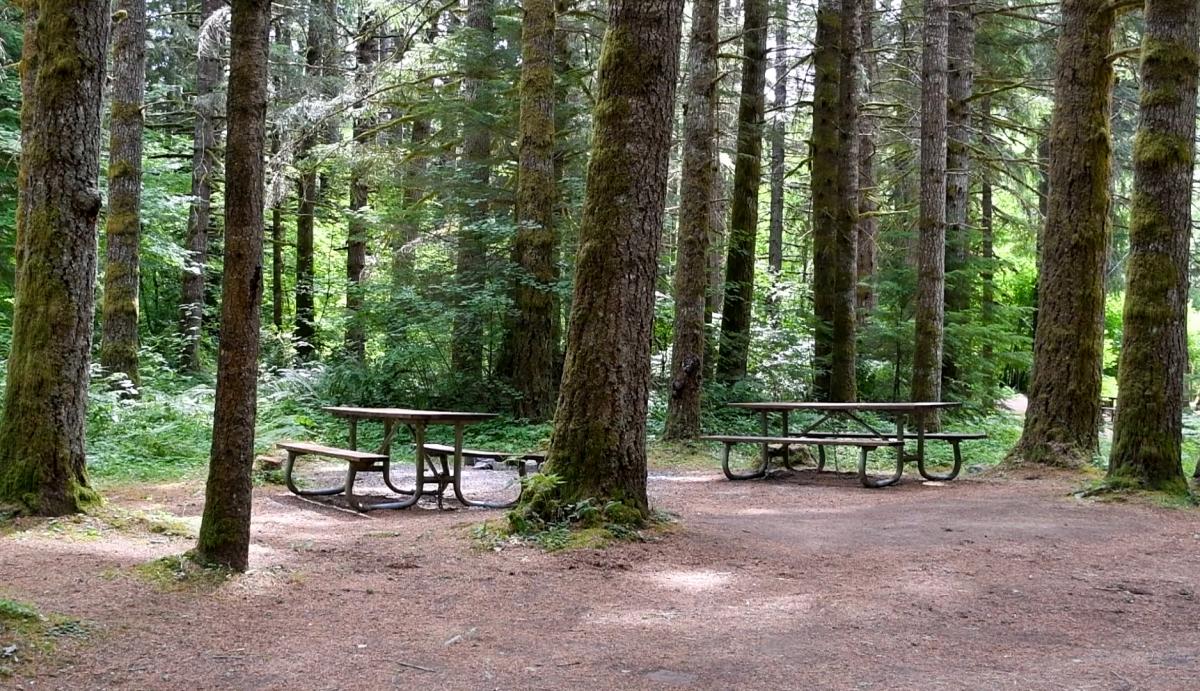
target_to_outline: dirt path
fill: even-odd
[[[881,492],[860,489],[852,478],[804,473],[734,484],[707,473],[654,475],[651,484],[656,504],[683,517],[679,529],[655,542],[552,555],[521,547],[492,552],[473,550],[468,526],[500,512],[379,512],[366,518],[299,501],[275,486],[256,492],[253,571],[211,593],[160,591],[132,574],[134,565],[190,548],[191,540],[134,530],[79,534],[40,527],[0,537],[0,594],[85,621],[92,633],[41,664],[36,679],[0,679],[0,687],[51,689],[339,689],[419,687],[457,689],[671,688],[998,689],[1200,689],[1200,521],[1195,511],[1084,502],[1070,497],[1064,481],[958,481],[938,488],[911,481]],[[202,487],[170,486],[121,491],[113,503],[130,508],[162,508],[194,519],[201,507]]]

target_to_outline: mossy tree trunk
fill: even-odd
[[[947,78],[948,0],[924,0],[924,39],[922,62],[919,236],[917,246],[917,284],[914,356],[912,379],[912,398],[916,401],[937,401],[941,399],[945,283],[947,127]]]
[[[93,286],[97,261],[96,223],[102,202],[97,186],[101,132],[100,113],[105,74],[110,8],[108,1],[26,0],[21,78],[22,99],[21,143],[12,334],[0,427],[0,505],[43,516],[76,513],[97,499],[87,482],[84,451],[85,421],[94,302]]]
[[[469,182],[462,191],[466,197],[463,224],[457,239],[455,275],[457,302],[452,328],[451,358],[453,372],[466,382],[475,381],[483,377],[484,329],[482,317],[469,303],[468,296],[479,292],[486,286],[486,245],[482,227],[491,212],[489,184],[491,180],[492,125],[487,114],[490,110],[489,81],[493,72],[492,60],[495,51],[494,0],[468,0],[467,27],[470,45],[463,66],[467,115],[463,124],[463,147],[464,169]]]
[[[216,90],[222,75],[221,60],[206,50],[197,56],[196,94],[193,103],[195,119],[193,139],[191,203],[184,247],[188,254],[181,285],[181,332],[184,342],[181,362],[186,370],[198,371],[202,368],[200,345],[203,323],[208,247],[212,220],[211,199],[219,152],[219,134],[225,113]],[[201,0],[201,22],[207,22],[223,4],[222,0]]]
[[[134,384],[138,384],[139,259],[141,182],[143,139],[143,106],[145,86],[146,0],[119,0],[113,29],[110,145],[108,179],[109,187],[109,205],[106,223],[106,254],[102,314],[101,364],[106,371],[124,373]]]
[[[363,277],[367,261],[368,225],[364,216],[369,205],[370,186],[369,179],[370,159],[365,150],[371,139],[375,120],[368,114],[364,113],[355,117],[353,125],[354,146],[357,154],[351,164],[350,177],[350,194],[346,265],[347,277],[346,307],[349,315],[345,337],[346,351],[361,363],[365,358],[366,332],[360,313],[364,304]],[[378,50],[375,21],[369,13],[363,15],[358,31],[356,50],[357,89],[365,92],[368,87],[372,69]],[[361,109],[366,106],[365,99],[358,102]]]
[[[958,315],[961,319],[970,305],[971,282],[966,270],[971,244],[971,233],[968,221],[970,173],[970,104],[973,86],[975,30],[974,5],[976,0],[950,0],[948,11],[947,76],[947,151],[946,174],[945,310],[948,322]],[[952,342],[946,347],[942,368],[943,386],[960,379],[957,362],[966,353],[956,353]]]
[[[232,0],[228,112],[229,136],[226,152],[225,239],[221,324],[212,444],[204,510],[195,554],[199,561],[243,571],[248,567],[249,551],[261,299],[264,187],[265,119],[268,91],[268,72],[270,0]]]
[[[555,165],[555,35],[556,19],[555,0],[525,0],[523,22],[519,161],[516,216],[518,227],[513,243],[513,257],[517,272],[513,292],[515,315],[507,336],[504,358],[506,373],[518,395],[515,413],[522,418],[539,421],[551,418],[556,400],[555,371],[557,306],[554,291],[558,280],[557,253],[558,240],[555,224],[558,176]]]
[[[1195,152],[1197,76],[1200,65],[1200,6],[1195,0],[1147,0],[1142,44],[1140,118],[1134,149],[1134,182],[1118,399],[1108,477],[1133,481],[1148,489],[1182,493],[1188,492],[1181,456],[1184,383],[1188,363],[1187,320],[1191,231],[1191,198]]]
[[[649,511],[646,490],[646,420],[659,238],[662,232],[684,0],[612,0],[599,67],[592,150],[581,222],[576,275],[562,386],[546,471],[563,477],[563,499],[617,500],[642,513]]]
[[[875,178],[875,161],[880,128],[878,118],[868,112],[859,112],[858,162],[858,181],[857,272],[856,304],[859,324],[865,324],[869,314],[875,307],[877,299],[873,286],[878,253],[879,227],[877,193]],[[878,74],[878,59],[875,53],[874,24],[876,5],[875,0],[863,0],[860,24],[860,51],[864,81],[859,90],[863,102],[870,102]]]
[[[711,238],[718,176],[717,139],[719,4],[717,0],[696,0],[693,7],[688,59],[688,74],[685,110],[682,175],[676,274],[674,278],[675,313],[671,371],[672,375],[665,434],[667,439],[689,439],[700,435],[701,390],[704,374],[706,330],[705,312],[708,283],[707,263]]]
[[[769,269],[777,275],[782,271],[785,200],[787,113],[788,30],[791,19],[788,13],[788,0],[782,0],[778,5],[774,51],[773,119],[771,131],[769,243],[768,262]]]
[[[856,313],[858,189],[858,48],[860,28],[859,0],[822,0],[817,9],[812,149],[813,247],[814,251],[813,280],[815,315],[815,387],[817,396],[823,400],[852,401],[856,398]]]
[[[758,216],[758,197],[762,174],[762,148],[767,58],[766,43],[768,24],[768,0],[744,0],[743,49],[741,95],[738,115],[737,146],[726,266],[724,303],[716,376],[720,381],[735,382],[745,377],[746,373],[751,330]]]
[[[1037,319],[1031,387],[1023,434],[1011,456],[1033,463],[1074,466],[1087,462],[1098,447],[1103,336],[1104,270],[1107,246],[1111,145],[1109,129],[1113,72],[1111,58],[1115,17],[1110,0],[1066,0],[1062,7],[1062,30],[1058,42],[1054,108],[1049,138],[1049,179],[1045,227],[1040,242]]]

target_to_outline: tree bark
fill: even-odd
[[[878,208],[875,174],[875,161],[880,128],[876,116],[866,112],[859,112],[858,177],[857,276],[856,299],[859,325],[865,324],[868,316],[877,304],[873,285],[878,252],[879,221],[876,215]],[[878,59],[875,54],[874,23],[876,8],[875,0],[863,0],[860,28],[860,40],[864,82],[859,91],[863,102],[870,102],[873,95],[875,82],[878,76]]]
[[[1188,365],[1187,332],[1192,177],[1195,158],[1197,67],[1200,62],[1200,5],[1193,0],[1147,0],[1142,44],[1140,118],[1134,149],[1134,181],[1117,409],[1108,475],[1111,480],[1132,481],[1145,488],[1183,494],[1188,492],[1181,456],[1184,383]]]
[[[77,512],[99,499],[87,483],[84,445],[90,344],[93,330],[94,284],[97,259],[96,222],[102,204],[97,185],[101,129],[100,116],[109,28],[110,3],[98,0],[80,0],[74,3],[26,0],[22,68],[21,146],[12,337],[0,424],[0,505],[36,515],[63,515]]]
[[[309,160],[311,149],[317,145],[320,133],[316,124],[309,123],[297,149],[296,159],[301,171],[297,186],[297,222],[294,337],[297,357],[302,361],[311,359],[317,354],[314,281],[315,276],[314,243],[315,209],[319,192],[318,175],[314,161]],[[326,16],[326,4],[314,3],[308,20],[305,59],[305,75],[310,82],[319,82],[322,76],[327,48],[323,46],[328,34],[327,25],[333,18]],[[314,90],[319,93],[319,87]]]
[[[561,493],[565,501],[593,498],[600,506],[613,499],[644,515],[649,511],[646,490],[646,421],[658,248],[663,222],[683,5],[683,0],[611,0],[598,77],[592,155],[589,165],[562,388],[546,470],[563,478]]]
[[[1074,466],[1086,463],[1097,449],[1103,339],[1104,279],[1103,275],[1108,235],[1108,182],[1111,164],[1109,121],[1113,72],[1111,60],[1115,17],[1109,0],[1068,0],[1063,3],[1062,30],[1058,43],[1054,108],[1049,139],[1050,162],[1046,220],[1039,263],[1038,310],[1032,379],[1023,436],[1011,455],[1033,463]]]
[[[495,7],[494,0],[468,0],[467,28],[471,33],[472,46],[464,65],[467,116],[464,125],[463,152],[469,184],[464,191],[468,198],[457,245],[455,280],[458,296],[452,327],[452,370],[464,381],[480,380],[483,373],[483,322],[481,316],[468,303],[467,296],[483,289],[486,283],[486,255],[485,242],[479,225],[485,222],[490,212],[490,196],[492,133],[490,123],[482,113],[487,111],[487,82],[491,74],[491,60],[495,50],[494,19]]]
[[[858,191],[858,53],[860,8],[858,0],[823,0],[818,6],[816,38],[812,149],[812,172],[814,275],[813,286],[816,323],[814,345],[815,393],[821,400],[852,401],[856,399],[856,311]]]
[[[248,568],[261,298],[264,182],[265,120],[268,91],[268,71],[270,0],[232,0],[231,45],[228,109],[229,137],[226,151],[225,240],[221,325],[213,435],[205,504],[196,550],[196,560],[244,572]]]
[[[705,312],[708,277],[707,267],[709,246],[713,233],[713,208],[717,191],[718,166],[717,151],[717,68],[719,37],[719,0],[696,0],[693,7],[688,60],[687,100],[685,106],[683,155],[677,263],[674,282],[675,312],[671,370],[672,374],[665,433],[667,439],[689,439],[700,435],[701,396],[704,373],[706,331]]]
[[[363,215],[369,204],[369,159],[364,150],[370,142],[374,119],[366,113],[360,113],[354,120],[353,128],[355,159],[351,162],[350,179],[350,196],[347,247],[347,288],[346,301],[348,320],[345,338],[347,352],[360,363],[365,360],[366,335],[361,313],[364,302],[363,274],[367,259],[368,227]],[[357,88],[363,91],[367,88],[378,49],[375,34],[375,22],[371,14],[365,14],[359,26],[356,49]],[[364,97],[358,103],[358,108],[366,110],[367,104]]]
[[[792,18],[788,16],[788,1],[782,0],[775,36],[774,80],[772,109],[774,109],[771,136],[770,183],[769,251],[768,264],[771,271],[777,275],[782,271],[785,198],[786,148],[787,120],[785,116],[787,109],[787,85],[786,81],[787,63],[788,25]]]
[[[503,360],[507,363],[506,372],[517,395],[515,414],[521,418],[539,421],[552,417],[555,403],[556,303],[554,290],[558,280],[557,255],[558,238],[555,223],[558,179],[555,166],[555,33],[556,19],[555,0],[525,0],[523,23],[519,161],[517,199],[517,230],[513,242],[513,257],[517,273],[512,295],[516,314],[510,326]]]
[[[974,0],[950,0],[948,12],[947,143],[946,186],[946,268],[945,311],[951,314],[961,314],[969,308],[971,285],[966,269],[970,247],[969,205],[970,131],[970,102],[973,86],[975,29]],[[946,349],[942,371],[943,384],[955,381],[960,378],[957,362],[962,353],[955,353],[952,345]]]
[[[838,151],[837,160],[838,194],[835,224],[835,262],[833,282],[832,345],[829,400],[849,402],[857,399],[856,375],[857,357],[857,313],[856,309],[858,196],[858,72],[860,0],[841,0],[840,25],[837,141]]]
[[[182,365],[186,369],[197,373],[202,367],[200,345],[203,324],[208,246],[211,226],[211,198],[219,148],[219,121],[225,116],[215,90],[220,81],[222,72],[221,60],[206,53],[199,54],[197,61],[196,95],[192,106],[195,114],[191,195],[188,225],[184,246],[188,254],[181,285],[181,330],[184,342]],[[222,0],[201,0],[201,22],[207,22],[223,4]]]
[[[761,182],[763,124],[765,105],[766,41],[768,17],[768,0],[744,0],[742,87],[738,118],[737,157],[735,167],[721,334],[716,376],[719,380],[729,383],[738,381],[746,376],[752,317],[756,241],[758,218],[758,195]]]
[[[138,373],[139,271],[140,207],[143,139],[143,107],[145,84],[146,0],[119,0],[113,32],[113,58],[109,168],[109,206],[106,224],[106,262],[104,276],[100,362],[105,371],[123,373],[136,385],[139,381]]]
[[[811,176],[813,259],[814,347],[814,394],[820,400],[828,400],[832,387],[832,361],[837,242],[838,206],[840,202],[839,147],[840,48],[841,44],[840,19],[841,0],[820,0],[817,9],[814,54],[813,118],[811,148]]]
[[[912,396],[914,401],[940,401],[941,395],[945,278],[947,167],[947,59],[948,19],[947,0],[925,0],[924,41],[922,60],[921,163],[915,342],[912,380]],[[927,422],[936,427],[935,419]]]

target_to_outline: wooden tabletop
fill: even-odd
[[[897,402],[741,402],[728,404],[732,407],[766,412],[787,411],[852,412],[868,411],[879,412],[914,412],[954,408],[961,406],[961,402],[932,402],[928,401],[908,402],[901,401]]]
[[[431,424],[450,424],[480,422],[496,418],[498,415],[490,413],[421,410],[397,408],[371,408],[335,406],[322,408],[327,412],[338,417],[375,420],[390,420]]]

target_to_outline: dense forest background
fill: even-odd
[[[521,406],[529,395],[513,377],[511,339],[522,285],[551,285],[553,357],[536,365],[557,378],[571,295],[605,9],[603,2],[558,0],[554,51],[553,264],[539,277],[518,261],[516,216],[523,10],[511,0],[389,1],[299,0],[274,7],[271,37],[267,237],[259,445],[290,436],[342,434],[315,411],[328,403],[492,410],[511,416],[472,433],[535,447],[549,436],[546,411]],[[208,455],[222,267],[223,123],[229,12],[216,1],[148,0],[136,372],[93,369],[88,442],[93,469],[150,478],[201,465]],[[983,0],[961,4],[971,21],[951,27],[967,89],[949,109],[961,122],[947,196],[965,208],[966,222],[947,222],[943,398],[967,402],[966,416],[993,418],[996,456],[1014,441],[1020,425],[994,416],[997,402],[1028,387],[1036,313],[1039,230],[1044,224],[1058,3]],[[813,175],[823,162],[813,116],[818,76],[816,3],[774,0],[768,6],[761,166],[753,244],[754,283],[746,377],[706,377],[704,423],[722,415],[721,401],[759,397],[803,399],[815,396],[815,283],[819,277]],[[863,2],[859,81],[856,385],[862,400],[908,399],[912,391],[919,248],[922,2],[888,0]],[[1104,396],[1115,395],[1133,180],[1132,145],[1137,119],[1141,14],[1128,12],[1117,22],[1111,127],[1114,154],[1105,301]],[[737,161],[744,10],[739,0],[720,5],[717,207],[706,272],[708,339],[715,354],[721,320]],[[0,13],[0,46],[7,69],[0,77],[0,353],[9,351],[19,145],[21,14],[8,4]],[[672,385],[671,366],[686,99],[679,97],[656,294],[650,433],[662,434]],[[1199,329],[1200,293],[1192,288],[1190,324]],[[1189,337],[1191,373],[1200,362],[1200,338]],[[102,233],[100,292],[106,268]],[[1190,399],[1200,383],[1189,374]]]

